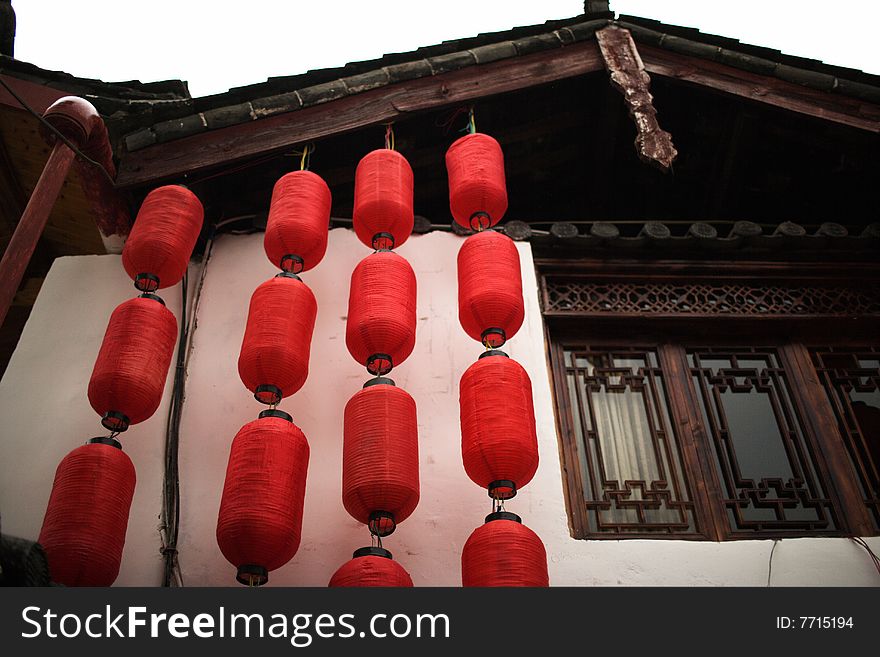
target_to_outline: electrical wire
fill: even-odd
[[[115,187],[115,180],[105,168],[102,164],[84,154],[81,150],[52,125],[41,115],[37,112],[23,99],[0,77],[0,83],[13,97],[21,106],[38,120],[81,159],[98,168],[113,187]]]
[[[182,407],[186,349],[189,328],[188,311],[188,271],[181,280],[181,306],[182,310],[173,385],[166,425],[166,439],[165,443],[162,518],[162,551],[164,566],[163,587],[183,586],[178,557],[177,543],[179,531],[180,506],[178,453],[180,420]]]
[[[768,566],[767,587],[771,586],[772,567],[773,561],[773,556],[780,539],[773,539],[773,545],[770,553]]]
[[[190,302],[188,298],[188,271],[182,281],[182,319],[171,400],[166,428],[164,490],[162,513],[162,551],[164,564],[163,587],[184,586],[179,560],[178,546],[180,510],[179,466],[178,460],[180,433],[186,375],[192,350],[193,337],[198,324],[198,312],[209,260],[211,256],[214,242],[220,228],[257,215],[242,215],[221,220],[211,228],[201,261],[199,278]]]
[[[850,537],[850,539],[865,550],[868,554],[874,566],[880,574],[880,558],[871,548],[863,538],[857,537]]]

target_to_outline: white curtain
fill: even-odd
[[[657,455],[652,444],[648,415],[644,397],[641,393],[630,390],[608,390],[603,387],[602,391],[591,393],[596,425],[595,429],[602,455],[605,476],[606,480],[617,480],[620,489],[625,489],[625,480],[640,480],[645,482],[646,488],[650,488],[652,482],[660,479]],[[676,510],[667,508],[663,502],[659,510],[647,510],[646,515],[647,522],[660,523],[680,522],[682,518]],[[611,522],[638,523],[639,519],[636,509],[613,508],[609,511],[603,511],[601,515]],[[634,487],[628,500],[643,499],[639,487]],[[668,482],[667,490],[673,490],[672,472],[664,472],[664,479]]]

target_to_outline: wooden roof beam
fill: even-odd
[[[550,50],[467,67],[453,72],[396,83],[306,108],[206,132],[150,146],[124,156],[120,162],[117,187],[129,188],[181,177],[214,167],[283,151],[298,144],[389,122],[415,113],[468,103],[479,98],[516,91],[521,89],[602,70],[603,66],[597,43],[589,41]]]
[[[770,76],[755,73],[698,57],[678,53],[641,43],[639,50],[645,69],[648,73],[695,84],[758,102],[829,121],[873,132],[880,132],[880,105],[856,98],[819,90]]]

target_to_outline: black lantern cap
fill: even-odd
[[[516,484],[511,480],[494,480],[488,486],[488,494],[492,499],[499,500],[507,500],[516,496],[517,492]]]
[[[268,582],[268,572],[266,568],[261,566],[250,564],[245,564],[238,567],[236,579],[238,582],[246,586],[262,586]]]
[[[362,387],[367,388],[376,385],[388,385],[395,386],[395,382],[391,379],[387,377],[378,376],[365,382]]]
[[[118,411],[106,411],[102,417],[101,423],[104,427],[112,432],[119,433],[126,431],[129,427],[130,421],[127,415]]]
[[[379,547],[362,547],[353,552],[352,558],[358,558],[368,556],[374,556],[392,559],[392,553],[387,549]]]
[[[159,289],[159,285],[160,281],[159,277],[154,274],[146,272],[136,274],[134,281],[135,288],[143,292],[153,292]]]
[[[469,219],[470,228],[474,231],[478,232],[489,228],[491,223],[491,218],[489,214],[483,211],[477,211],[472,214]]]
[[[481,359],[486,357],[497,356],[501,356],[509,358],[508,354],[498,349],[490,349],[481,354],[478,359]]]
[[[122,448],[121,443],[112,436],[98,436],[100,437],[95,437],[88,440],[86,444],[101,444],[110,446],[121,450]]]
[[[139,298],[143,298],[152,300],[158,302],[164,306],[166,305],[163,299],[157,295],[146,292],[142,293],[144,294],[139,295]]]
[[[371,534],[380,538],[388,536],[394,532],[396,528],[396,524],[394,514],[386,511],[378,510],[370,513],[368,521],[368,528]]]
[[[304,261],[301,256],[294,254],[285,254],[280,261],[280,269],[287,273],[291,273],[295,275],[302,272],[304,268]]]
[[[383,353],[374,353],[367,358],[366,364],[366,368],[369,373],[377,376],[381,376],[390,373],[393,368],[393,361],[391,355]]]
[[[505,344],[507,340],[504,329],[496,327],[490,327],[482,331],[481,336],[481,341],[483,345],[490,349],[495,349],[499,348]]]
[[[373,249],[377,251],[389,251],[393,249],[395,245],[395,240],[393,234],[386,232],[379,232],[374,234],[371,241]]]
[[[255,399],[261,403],[271,406],[278,404],[282,400],[283,396],[282,390],[278,387],[270,384],[262,384],[255,387],[254,392]]]
[[[268,417],[279,418],[287,421],[292,423],[292,416],[289,414],[279,409],[267,409],[260,412],[257,418],[262,419]]]
[[[498,520],[507,520],[522,523],[521,517],[516,514],[510,512],[504,511],[497,511],[490,514],[485,517],[485,523],[487,523]]]

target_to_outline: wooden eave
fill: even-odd
[[[595,20],[562,28],[521,41],[490,44],[493,61],[480,61],[479,48],[401,64],[297,90],[271,98],[257,99],[166,122],[166,126],[144,128],[125,139],[130,151],[122,154],[117,186],[131,188],[186,176],[203,170],[278,153],[302,143],[402,119],[415,113],[470,102],[474,100],[604,70],[594,32],[612,24],[631,31],[647,73],[701,86],[757,102],[874,133],[880,133],[880,90],[868,84],[841,79],[828,73],[800,69],[712,45],[666,35],[627,22]],[[393,69],[400,69],[406,74],[395,76]],[[161,138],[168,141],[143,145]]]

